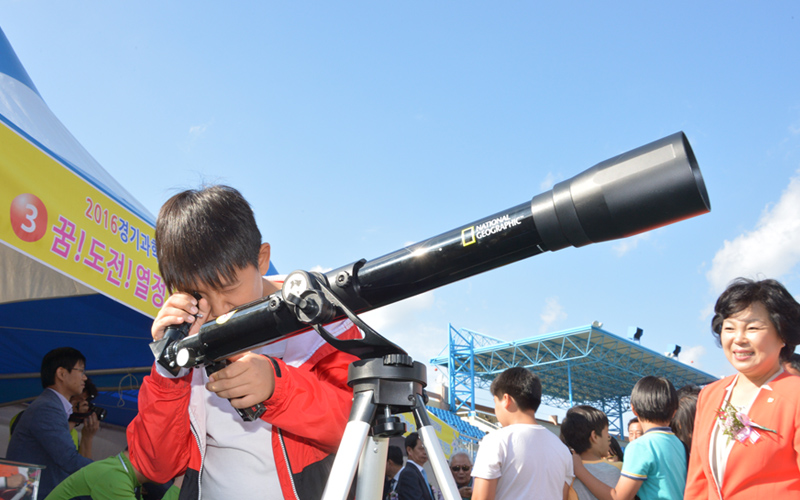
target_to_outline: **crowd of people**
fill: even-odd
[[[609,420],[601,410],[590,406],[575,406],[568,411],[560,427],[561,447],[553,445],[553,434],[534,421],[542,391],[538,378],[528,370],[514,367],[500,374],[491,386],[497,418],[502,428],[484,437],[472,466],[468,454],[458,453],[451,458],[451,468],[463,499],[483,500],[527,498],[585,500],[713,499],[800,498],[800,355],[793,352],[800,341],[800,305],[779,282],[772,280],[754,281],[740,278],[731,283],[717,301],[711,329],[736,373],[702,388],[687,386],[677,390],[665,377],[647,376],[638,381],[631,392],[631,409],[635,416],[628,424],[628,445],[623,452],[615,438],[609,435]],[[393,498],[424,498],[405,495],[401,488]],[[470,469],[469,484],[463,471]]]
[[[485,435],[475,456],[465,452],[453,452],[449,463],[460,497],[474,500],[541,499],[710,499],[791,498],[800,496],[800,381],[790,364],[800,339],[800,305],[779,282],[736,279],[717,300],[711,328],[736,374],[702,388],[687,387],[677,391],[665,377],[646,376],[636,383],[630,397],[635,418],[628,426],[630,444],[623,450],[609,432],[608,417],[596,408],[581,405],[570,409],[560,427],[560,437],[537,423],[536,414],[542,399],[541,381],[531,370],[515,367],[502,372],[490,385],[500,429]],[[311,330],[231,358],[228,366],[212,374],[198,368],[171,373],[156,362],[139,391],[139,412],[127,429],[127,449],[105,460],[92,462],[91,443],[99,425],[95,413],[85,412],[86,358],[73,348],[56,349],[44,357],[41,373],[44,391],[18,418],[8,446],[7,459],[43,465],[37,499],[59,500],[80,496],[107,499],[136,499],[148,485],[172,485],[166,496],[180,499],[275,498],[320,499],[351,410],[352,390],[347,383],[348,366],[357,358],[337,350]],[[160,210],[155,230],[160,274],[170,294],[153,323],[152,338],[159,341],[169,325],[189,324],[189,335],[240,306],[277,292],[283,283],[266,276],[272,247],[263,242],[250,207],[238,191],[224,185],[175,194]],[[427,451],[417,432],[406,436],[403,449],[389,446],[383,495],[385,499],[438,500],[442,494],[426,475]],[[361,336],[348,319],[327,326],[327,330],[342,340]],[[264,405],[263,415],[255,421],[243,421],[235,409]],[[71,435],[70,414],[81,415],[82,435],[77,443]],[[0,478],[8,485],[18,485],[19,476]]]

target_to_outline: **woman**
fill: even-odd
[[[614,436],[610,436],[609,454],[607,458],[608,462],[621,464],[624,459],[624,454],[622,449],[618,441]]]
[[[471,499],[472,495],[472,479],[471,475],[472,467],[472,460],[470,454],[465,451],[456,451],[450,458],[449,465],[457,486],[461,499]]]
[[[800,488],[800,378],[785,373],[781,365],[793,352],[800,339],[800,305],[781,284],[773,280],[754,281],[738,278],[725,290],[716,303],[712,329],[729,361],[738,373],[706,386],[698,397],[685,499],[761,499],[768,500],[799,497]]]
[[[686,453],[687,463],[687,467],[689,462],[694,424],[696,413],[697,399],[700,391],[699,387],[692,385],[687,385],[678,390],[679,405],[677,410],[670,423],[671,429],[684,445]]]

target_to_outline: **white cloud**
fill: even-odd
[[[553,188],[556,183],[562,181],[562,176],[554,174],[553,172],[549,172],[542,181],[539,186],[541,192],[547,191]]]
[[[310,272],[315,272],[319,273],[324,274],[332,270],[334,268],[326,267],[328,268],[323,267],[320,265],[316,265],[310,269]]]
[[[703,344],[682,349],[678,357],[679,361],[692,367],[698,369],[702,369],[701,358],[706,354],[706,350]]]
[[[200,136],[204,134],[208,128],[208,125],[198,125],[190,127],[189,132],[190,137],[195,138]]]
[[[410,323],[413,324],[414,316],[432,307],[434,302],[434,295],[433,291],[429,291],[380,308],[365,313],[361,315],[362,319],[371,327],[383,335],[386,332],[400,328],[405,329]]]
[[[180,146],[184,152],[188,152],[192,150],[198,142],[202,139],[213,123],[213,121],[209,121],[208,123],[204,124],[190,126],[187,135]]]
[[[618,257],[622,257],[629,252],[637,248],[639,243],[650,238],[651,233],[647,232],[648,233],[643,233],[630,237],[620,240],[612,247]]]
[[[711,268],[705,275],[715,294],[720,293],[732,279],[741,276],[751,278],[759,278],[766,277],[778,279],[791,271],[800,260],[800,174],[791,179],[789,184],[775,205],[766,207],[754,230],[745,232],[731,241],[726,240],[714,257]]]
[[[547,333],[551,328],[553,324],[560,320],[565,320],[567,316],[558,300],[558,297],[550,297],[545,300],[545,305],[540,317],[542,321],[539,330],[539,334]]]

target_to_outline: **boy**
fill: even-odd
[[[631,396],[632,411],[638,417],[644,431],[643,436],[630,443],[626,449],[620,478],[615,487],[611,488],[593,476],[582,464],[577,455],[573,456],[576,475],[599,500],[631,500],[637,495],[642,500],[660,499],[667,500],[683,498],[686,479],[686,457],[682,443],[671,431],[669,423],[678,407],[677,392],[669,380],[663,377],[646,376],[639,380],[633,389]]]
[[[620,474],[620,468],[606,460],[610,449],[609,425],[607,416],[600,410],[590,406],[575,406],[568,411],[561,427],[561,437],[565,444],[580,455],[583,465],[596,477],[611,487],[617,484]],[[570,499],[589,500],[597,500],[580,480],[576,480],[570,490]]]
[[[249,352],[230,357],[230,365],[208,377],[203,367],[182,371],[175,378],[156,363],[139,391],[139,413],[127,430],[132,465],[152,482],[164,483],[184,473],[180,499],[275,498],[279,490],[284,498],[315,499],[321,496],[349,414],[353,392],[347,385],[347,366],[356,359],[331,347],[312,330]],[[171,295],[157,315],[151,330],[154,341],[163,337],[166,326],[187,322],[192,324],[189,335],[196,334],[202,324],[280,289],[281,282],[263,277],[269,267],[270,246],[262,241],[252,210],[238,191],[224,185],[182,192],[169,199],[159,212],[155,233],[160,272]],[[267,409],[259,421],[245,423],[234,410],[263,403]],[[351,322],[345,321],[329,325],[328,330],[342,339],[361,336]]]
[[[572,460],[568,449],[554,434],[536,423],[535,414],[541,402],[542,389],[539,378],[527,369],[515,367],[502,372],[492,383],[490,389],[494,397],[496,416],[502,428],[487,435],[481,442],[471,476],[475,477],[472,500],[488,500],[547,499],[566,498],[573,479]]]

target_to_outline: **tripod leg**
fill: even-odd
[[[445,500],[460,500],[460,495],[453,476],[449,468],[445,457],[437,436],[429,418],[421,395],[417,395],[417,403],[413,410],[419,433],[428,454],[431,465],[435,476],[444,496]]]
[[[369,437],[363,451],[358,472],[358,480],[356,488],[356,499],[379,499],[382,497],[387,459],[387,455],[389,442],[388,438],[379,438]]]
[[[373,391],[366,391],[354,394],[354,400],[349,420],[344,433],[333,464],[330,475],[323,493],[322,500],[345,500],[351,487],[358,463],[367,440],[370,429],[370,423],[376,411],[376,407],[373,402]]]

